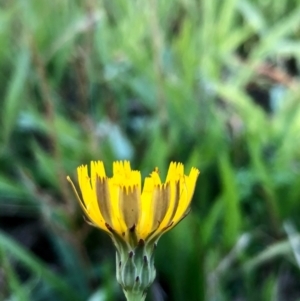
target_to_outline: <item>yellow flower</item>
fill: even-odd
[[[171,162],[165,182],[162,184],[157,167],[145,180],[142,191],[141,176],[140,171],[132,170],[128,161],[113,163],[113,177],[106,177],[103,161],[91,162],[89,175],[87,164],[77,167],[78,181],[82,197],[81,197],[69,176],[68,179],[74,190],[80,205],[89,221],[95,226],[100,228],[109,233],[113,239],[119,241],[133,247],[139,243],[155,242],[164,233],[172,228],[188,214],[199,170],[193,167],[188,175],[184,175],[184,164]]]

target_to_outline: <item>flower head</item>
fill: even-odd
[[[87,165],[78,166],[77,170],[79,187],[81,192],[81,197],[71,179],[67,178],[72,186],[84,213],[91,224],[107,232],[111,237],[116,247],[116,274],[117,280],[121,285],[128,300],[145,300],[146,290],[154,280],[156,273],[153,254],[157,241],[161,235],[172,228],[187,215],[199,172],[196,168],[192,168],[189,175],[184,175],[184,169],[183,164],[174,162],[170,164],[166,180],[162,184],[157,167],[146,179],[142,188],[140,171],[131,170],[129,161],[113,162],[113,177],[107,177],[105,171],[103,162],[99,161],[91,163],[89,174]]]
[[[82,197],[81,198],[69,176],[67,180],[71,183],[79,202],[88,220],[95,226],[109,233],[113,239],[122,240],[133,247],[140,241],[146,243],[150,241],[154,242],[164,233],[172,228],[188,214],[199,170],[193,167],[188,175],[184,175],[184,166],[180,163],[171,163],[164,183],[162,184],[157,167],[149,176],[145,178],[143,189],[141,183],[141,175],[139,171],[132,170],[128,161],[113,163],[113,177],[106,177],[104,165],[102,161],[93,162],[92,160],[89,174],[87,165],[82,165],[77,168],[78,181]]]

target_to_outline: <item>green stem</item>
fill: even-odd
[[[126,297],[127,301],[144,301],[146,297],[146,294],[145,293],[137,292],[132,292],[124,291],[124,293]]]

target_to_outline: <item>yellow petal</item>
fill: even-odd
[[[87,165],[83,166],[83,165],[77,168],[77,170],[79,187],[81,191],[83,202],[88,212],[92,214],[98,215],[100,214],[101,215],[98,207],[96,195],[91,185],[90,179],[88,175]]]
[[[169,207],[170,199],[170,183],[166,183],[166,184],[155,186],[153,194],[152,204],[153,220],[153,226],[151,226],[155,229],[159,228],[159,227],[165,216]]]
[[[179,163],[171,162],[169,168],[167,175],[166,181],[167,182],[165,183],[179,180],[184,174],[184,167],[182,163]]]
[[[180,187],[179,180],[175,181],[173,181],[169,182],[170,190],[170,198],[169,202],[168,209],[157,231],[158,232],[163,230],[171,224],[173,219],[175,215],[179,204],[180,198]]]
[[[140,195],[141,193],[141,173],[138,171],[131,171],[130,180],[131,178],[130,182],[130,186],[132,186],[130,187],[137,186],[138,192]]]
[[[99,177],[101,179],[106,178],[106,175],[104,165],[102,161],[91,161],[91,180],[92,184],[95,184],[96,182],[96,178]]]
[[[113,229],[123,237],[127,229],[124,219],[123,219],[121,210],[120,205],[120,198],[121,190],[122,188],[116,183],[114,178],[109,178],[108,181],[109,188],[110,194],[110,203],[111,221]]]
[[[119,197],[120,207],[120,212],[122,213],[122,217],[128,229],[131,229],[136,226],[138,221],[140,210],[140,194],[138,190],[138,187],[139,186],[135,185],[131,187],[123,187],[120,191]]]
[[[153,184],[157,186],[157,185],[161,185],[161,181],[157,167],[151,174],[152,175],[150,175],[153,180]]]
[[[153,178],[149,177],[146,177],[144,183],[143,189],[141,197],[141,202],[140,207],[141,205],[139,221],[136,229],[137,233],[140,238],[144,239],[152,232],[153,222],[153,208],[152,203],[154,188],[154,183]]]
[[[180,198],[178,208],[175,215],[173,219],[174,225],[173,223],[172,227],[176,225],[181,219],[184,215],[188,209],[190,205],[194,191],[197,179],[199,175],[199,170],[195,168],[192,168],[190,172],[189,176],[183,176],[185,177],[180,180]]]
[[[177,164],[175,173],[169,178],[173,184],[171,184],[171,199],[169,207],[164,219],[157,230],[153,233],[149,239],[156,237],[157,238],[174,227],[187,213],[189,209],[191,200],[193,195],[196,182],[199,172],[197,169],[193,168],[192,169],[189,176],[185,176],[183,170],[183,165]],[[171,179],[176,179],[179,178],[181,179],[173,181]]]
[[[107,178],[102,178],[102,179],[97,176],[96,181],[95,188],[96,186],[96,195],[97,199],[98,207],[105,221],[114,229],[113,220],[113,213],[111,209],[111,204],[110,191]]]
[[[171,162],[169,166],[169,167],[167,175],[166,182],[174,181],[176,177],[174,176],[176,173],[176,164],[175,162]]]
[[[67,179],[70,183],[72,187],[78,201],[87,218],[91,221],[93,225],[97,226],[107,232],[109,232],[105,225],[105,224],[104,220],[100,214],[101,213],[97,214],[97,213],[87,209],[84,203],[80,197],[78,193],[74,184],[69,176],[68,175]]]
[[[131,168],[130,163],[129,161],[124,161],[123,167],[124,169],[124,173],[127,178],[129,176],[131,172]]]

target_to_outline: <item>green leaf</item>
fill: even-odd
[[[3,111],[2,109],[3,132],[4,139],[6,143],[14,127],[23,104],[24,104],[24,89],[28,76],[29,69],[30,65],[30,54],[27,48],[23,48],[18,56],[15,61],[15,69],[10,80],[10,84],[8,86],[4,100]]]
[[[240,194],[237,187],[233,169],[230,162],[227,154],[224,153],[219,156],[219,167],[221,180],[223,188],[222,195],[225,204],[224,209],[224,242],[227,247],[231,247],[236,241],[239,235],[240,230],[241,218],[239,204],[239,196]]]
[[[285,240],[285,241],[278,242],[268,247],[261,252],[257,255],[245,262],[243,266],[243,270],[248,273],[249,273],[260,266],[264,264],[269,262],[269,261],[277,259],[279,257],[283,257],[292,255],[292,249],[290,243],[290,242]]]
[[[0,231],[0,246],[5,252],[19,261],[25,266],[33,273],[37,275],[54,290],[61,296],[63,300],[69,301],[70,299],[76,301],[83,301],[74,290],[74,288],[69,285],[63,275],[59,276],[52,272],[42,261],[37,258],[32,254],[19,245],[8,236],[4,232]]]

